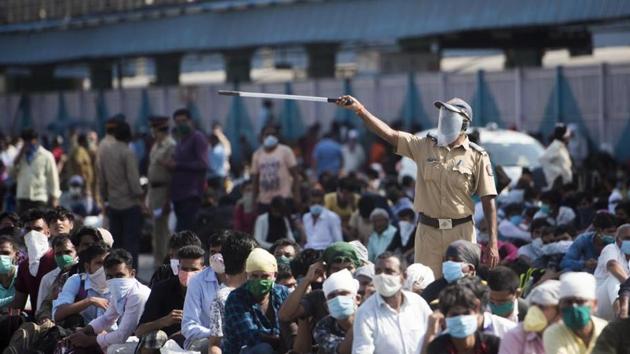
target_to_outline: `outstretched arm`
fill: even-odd
[[[360,117],[370,130],[382,138],[395,147],[398,145],[398,131],[394,130],[386,123],[371,113],[355,98],[351,96],[342,96],[337,101],[337,105],[339,106],[353,111]]]

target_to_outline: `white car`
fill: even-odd
[[[543,145],[535,139],[529,135],[511,130],[475,127],[470,130],[469,133],[476,129],[479,133],[479,144],[488,152],[493,166],[501,165],[511,180],[512,185],[516,183],[520,177],[522,172],[522,167],[527,167],[532,171],[540,167],[539,159],[544,151]],[[415,162],[407,157],[403,157],[399,166],[399,179],[407,175],[416,178],[417,168]],[[432,129],[417,133],[416,136],[425,136],[429,133],[436,136],[436,129]]]

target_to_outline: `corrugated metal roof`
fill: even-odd
[[[0,64],[50,62],[102,57],[132,56],[179,51],[219,50],[242,47],[277,46],[315,42],[357,42],[433,35],[473,30],[599,22],[630,17],[630,0],[475,0],[340,0],[303,2],[282,6],[256,7],[238,11],[212,11],[158,19],[116,23],[87,28],[0,35]]]

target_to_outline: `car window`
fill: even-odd
[[[533,168],[538,167],[539,163],[538,159],[544,151],[539,145],[532,143],[482,143],[483,147],[487,150],[494,165],[509,166],[517,166]]]

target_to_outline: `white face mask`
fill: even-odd
[[[178,275],[179,269],[179,260],[177,259],[170,259],[170,266],[171,270],[173,273],[173,275]]]
[[[36,276],[39,266],[40,260],[44,254],[46,254],[50,248],[48,241],[48,237],[42,233],[37,231],[31,231],[24,236],[29,262],[29,271],[32,276]]]
[[[100,267],[98,270],[91,274],[88,274],[88,278],[90,281],[91,287],[97,291],[102,294],[106,292],[107,292],[108,288],[105,271],[104,272],[104,267]]]
[[[406,245],[410,238],[411,237],[413,236],[412,233],[416,225],[412,223],[407,221],[399,221],[399,227],[400,231],[401,239],[403,246]]]
[[[438,128],[437,135],[438,145],[441,146],[446,146],[454,142],[459,136],[462,132],[462,126],[464,118],[462,115],[448,110],[444,108],[440,108],[439,113]]]
[[[216,274],[224,274],[225,272],[225,266],[223,260],[222,254],[218,253],[214,254],[210,258],[209,262],[212,269]]]
[[[114,304],[115,308],[119,315],[123,313],[126,298],[130,291],[135,285],[137,281],[135,278],[115,278],[107,280],[107,285],[111,293],[111,299]]]
[[[376,275],[373,279],[373,283],[378,294],[384,297],[390,297],[397,293],[402,288],[402,284],[400,275],[390,275],[383,273]]]

